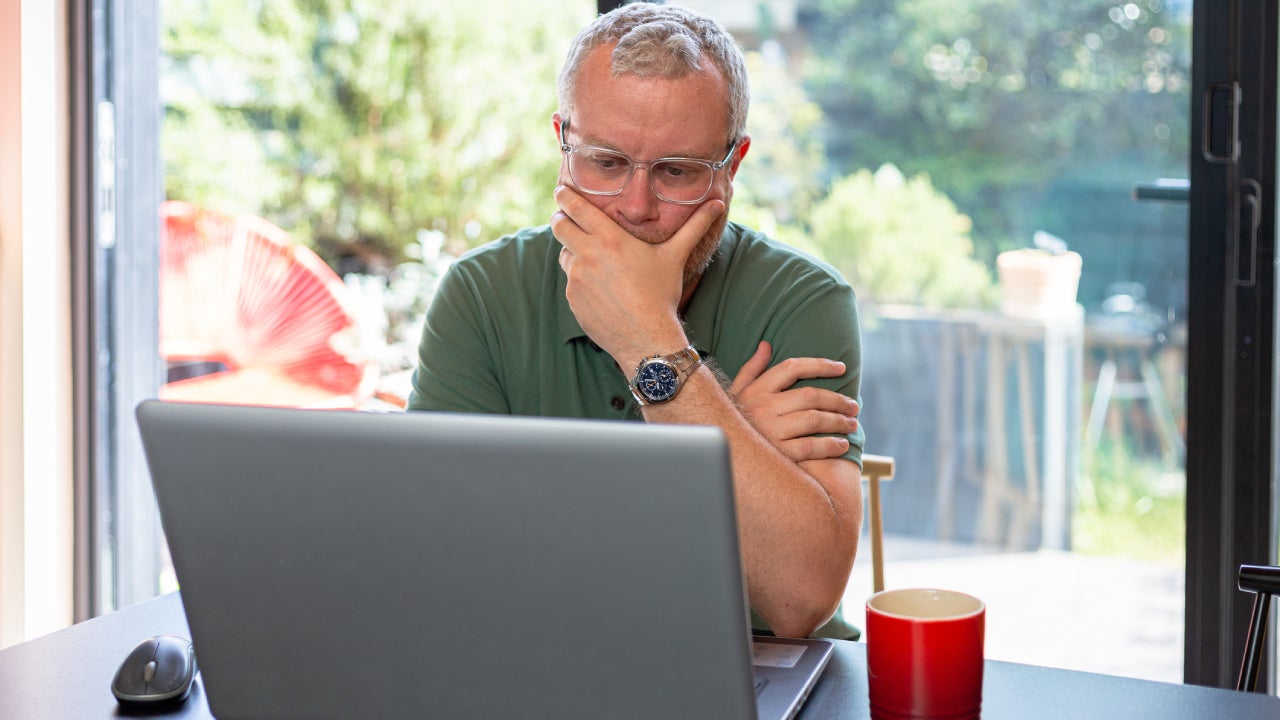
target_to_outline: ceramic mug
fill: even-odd
[[[915,588],[883,591],[872,596],[866,606],[866,632],[868,679],[872,716],[878,720],[895,720],[899,718],[978,718],[981,709],[985,604],[977,598],[960,592],[937,589]]]

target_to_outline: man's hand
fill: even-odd
[[[796,462],[840,457],[849,449],[848,438],[821,436],[826,433],[841,435],[856,431],[859,408],[856,401],[837,392],[815,387],[793,387],[800,379],[837,377],[845,373],[843,362],[818,358],[793,358],[785,360],[770,368],[771,346],[763,340],[754,355],[742,366],[729,391],[743,413],[756,430],[790,459]]]
[[[566,294],[571,310],[588,336],[626,368],[632,367],[649,352],[678,350],[686,343],[678,315],[686,260],[715,219],[726,210],[722,200],[704,202],[672,237],[663,242],[647,242],[632,235],[570,187],[560,186],[554,194],[560,209],[551,218],[552,231],[563,247],[559,260],[568,280]]]

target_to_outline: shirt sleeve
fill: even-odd
[[[839,360],[845,363],[846,373],[839,377],[800,380],[795,386],[813,386],[837,391],[862,403],[860,392],[862,368],[860,327],[854,290],[845,283],[826,282],[801,294],[801,298],[767,328],[763,339],[770,341],[773,348],[772,364],[791,357],[818,357]],[[865,437],[863,425],[860,421],[857,431],[845,435],[851,444],[844,456],[861,467]]]
[[[460,412],[510,414],[510,409],[491,350],[494,330],[485,310],[484,295],[475,276],[466,267],[455,264],[446,272],[427,311],[407,409]]]

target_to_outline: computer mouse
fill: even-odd
[[[161,635],[145,639],[137,645],[125,659],[118,670],[112,684],[112,692],[121,703],[132,704],[145,704],[171,702],[181,702],[189,695],[194,677],[197,671],[196,662],[191,642],[185,638],[172,635]]]

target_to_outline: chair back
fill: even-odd
[[[295,242],[284,230],[259,217],[229,215],[173,200],[161,204],[159,352],[171,367],[219,370],[167,382],[160,389],[160,398],[183,401],[343,409],[358,408],[373,395],[378,379],[378,362],[362,347],[363,337],[353,298],[341,278],[310,249]]]
[[[1280,567],[1268,566],[1241,565],[1238,577],[1238,588],[1242,591],[1256,593],[1249,628],[1246,647],[1237,684],[1237,690],[1253,692],[1256,688],[1258,673],[1265,644],[1264,639],[1272,596],[1280,593]]]

